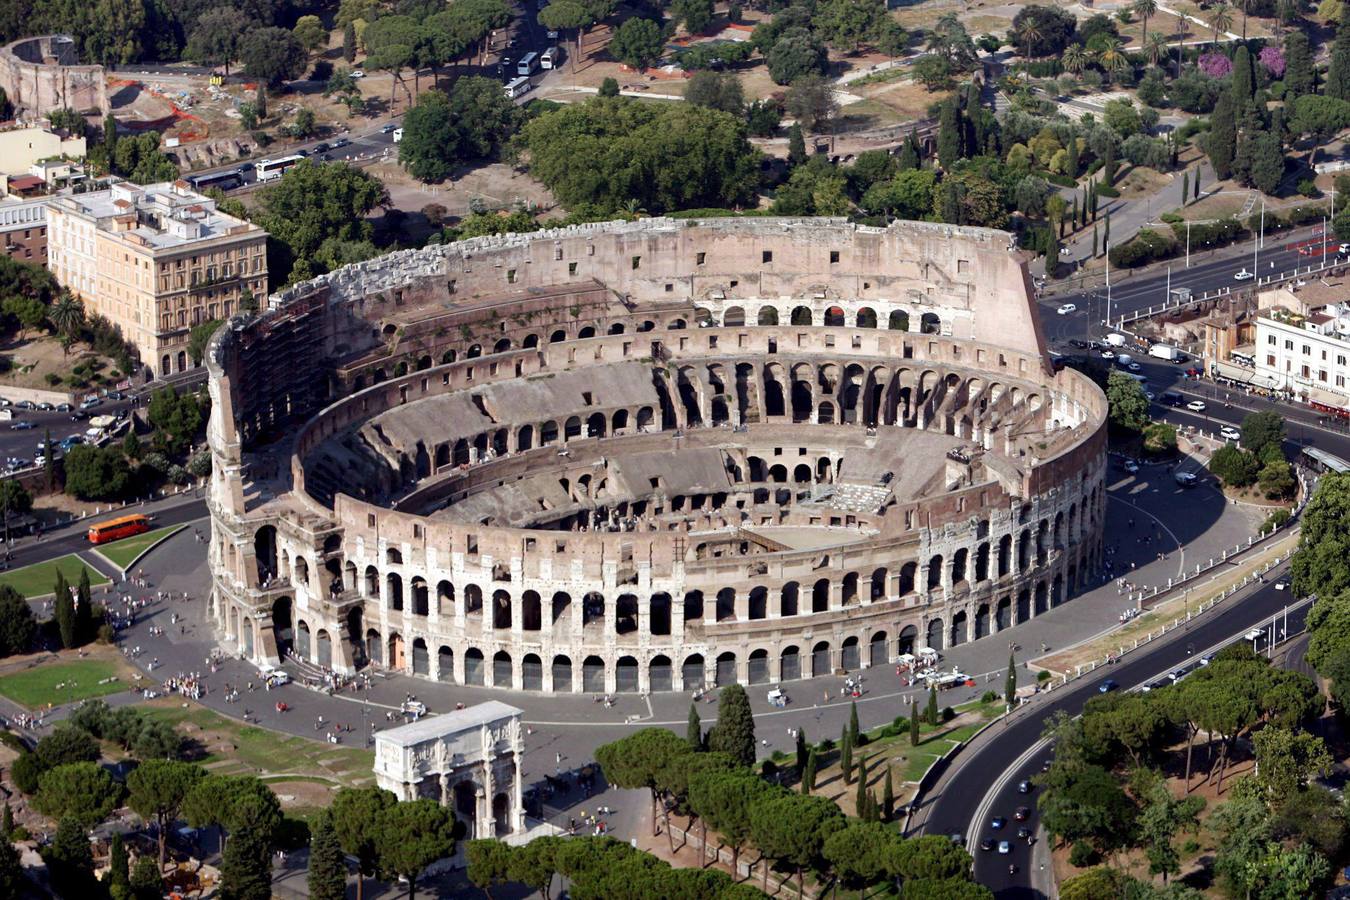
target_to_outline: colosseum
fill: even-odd
[[[272,296],[265,314],[230,322],[209,345],[213,616],[222,646],[262,664],[291,656],[345,673],[370,665],[443,682],[545,692],[685,691],[729,683],[777,683],[883,665],[925,646],[939,650],[1006,630],[1071,598],[1098,577],[1103,545],[1106,402],[1099,388],[1075,370],[1055,371],[1040,330],[1024,260],[1003,232],[905,221],[877,229],[834,219],[653,219],[484,238],[394,254],[345,268]]]

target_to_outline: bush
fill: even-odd
[[[998,694],[991,690],[983,692],[980,699],[981,703],[990,703],[998,700]]]
[[[1274,511],[1270,514],[1262,525],[1260,531],[1264,533],[1270,532],[1282,527],[1290,521],[1292,515],[1290,510],[1282,508]]]
[[[111,624],[105,622],[99,626],[97,633],[97,641],[102,644],[109,645],[115,641],[115,632]]]
[[[1099,860],[1099,855],[1095,849],[1085,841],[1076,841],[1070,851],[1069,860],[1072,865],[1079,868],[1087,868],[1096,864]]]
[[[1209,462],[1209,470],[1226,485],[1234,487],[1244,487],[1256,481],[1260,470],[1260,463],[1254,455],[1229,443],[1215,451]]]
[[[1141,229],[1135,237],[1129,241],[1111,248],[1109,255],[1110,263],[1119,268],[1132,268],[1170,257],[1176,250],[1175,237],[1152,229]]]
[[[941,716],[943,722],[948,722],[955,718],[956,714],[952,707],[949,706],[942,709]]]
[[[1120,191],[1116,188],[1103,183],[1099,183],[1096,188],[1097,194],[1104,197],[1117,198],[1120,196]]]
[[[1052,677],[1051,673],[1047,670],[1040,670],[1037,674],[1036,678],[1038,683],[1049,681]]]
[[[1168,212],[1162,214],[1160,217],[1161,221],[1168,224],[1184,223],[1184,218],[1176,213]]]
[[[1322,193],[1313,179],[1303,179],[1298,182],[1297,189],[1300,194],[1307,197],[1320,197]]]

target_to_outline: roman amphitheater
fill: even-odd
[[[784,682],[886,664],[923,646],[941,649],[1004,631],[1069,599],[1098,577],[1103,541],[1106,401],[1081,373],[1054,370],[1041,334],[1023,259],[1004,232],[909,222],[876,229],[836,220],[751,218],[604,223],[428,247],[357,264],[272,296],[267,313],[221,328],[209,348],[213,613],[221,643],[254,661],[275,663],[288,654],[342,672],[370,665],[446,682],[542,692],[682,691],[722,684]],[[1007,650],[990,641],[994,668]]]

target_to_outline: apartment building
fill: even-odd
[[[186,181],[141,186],[119,181],[105,190],[47,198],[49,268],[60,282],[82,298],[89,313],[105,316],[139,349],[142,360],[161,376],[193,367],[186,348],[192,326],[213,319],[224,319],[238,312],[242,296],[248,291],[262,303],[267,295],[266,232],[257,226],[220,212],[212,199],[192,191]]]
[[[31,264],[46,266],[48,260],[47,245],[46,199],[20,200],[13,198],[0,199],[0,252],[12,259]]]

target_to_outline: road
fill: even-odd
[[[91,549],[84,526],[77,526],[62,529],[47,536],[16,538],[9,562],[9,568],[16,568],[60,557],[70,553]],[[166,527],[194,521],[204,518],[208,513],[205,501],[190,494],[183,494],[175,501],[160,503],[144,511],[151,516],[154,527]],[[134,513],[143,511],[141,506],[110,511],[108,516]]]
[[[1197,620],[1187,629],[1173,632],[1150,649],[1127,655],[1124,661],[1052,693],[1006,721],[995,738],[969,748],[958,757],[959,767],[939,784],[927,801],[930,806],[922,829],[929,834],[960,835],[973,843],[976,880],[1007,900],[1043,896],[1032,885],[1031,847],[1014,839],[1018,824],[1012,814],[1019,805],[1031,808],[1027,824],[1034,832],[1037,827],[1035,793],[1023,794],[1018,789],[1019,782],[1040,773],[1052,753],[1048,748],[1036,752],[1045,723],[1058,711],[1078,715],[1087,699],[1098,695],[1101,684],[1109,678],[1125,689],[1157,681],[1176,669],[1195,664],[1199,657],[1280,615],[1292,597],[1288,592],[1276,590],[1272,582],[1278,571],[1267,577],[1267,584],[1253,586],[1227,602],[1216,615]],[[1010,855],[979,850],[980,839],[1012,839]],[[1306,607],[1288,614],[1287,632],[1294,633],[1301,629]],[[989,817],[1004,816],[1009,822],[1001,832],[990,829]],[[1016,873],[1008,873],[1009,864],[1016,866]]]

